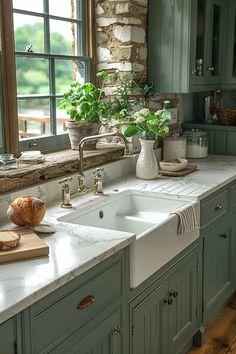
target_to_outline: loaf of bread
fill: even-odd
[[[27,195],[25,195],[18,198],[17,198],[12,202],[7,211],[8,218],[9,218],[11,222],[18,226],[30,226],[39,224],[42,220],[45,214],[46,209],[43,201],[35,197]]]
[[[0,251],[3,251],[11,249],[17,247],[19,244],[21,235],[16,232],[17,231],[9,230],[0,230]]]

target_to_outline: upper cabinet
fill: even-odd
[[[227,4],[224,0],[150,0],[149,5],[149,22],[148,43],[149,53],[148,57],[149,77],[149,81],[153,82],[156,90],[160,92],[176,92],[183,93],[222,89],[224,70],[225,37],[227,33],[228,38],[227,50],[231,50],[231,56],[233,61],[233,49],[228,48],[235,41],[235,26],[231,24],[232,20],[235,24],[235,1],[232,0],[231,7],[234,7],[234,19],[231,13],[232,9],[226,8]],[[226,30],[226,15],[232,19],[227,25],[231,28]],[[235,70],[236,72],[236,64],[234,59]],[[233,37],[229,37],[229,31]]]
[[[236,83],[236,1],[234,0],[229,0],[227,1],[228,7],[228,11],[227,24],[225,28],[225,34],[226,42],[225,40],[226,47],[224,53],[225,53],[224,60],[225,73],[224,78],[224,88],[229,89],[235,89]]]

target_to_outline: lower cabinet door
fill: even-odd
[[[174,354],[178,353],[185,344],[188,343],[197,331],[197,323],[196,323],[198,312],[198,293],[197,289],[198,281],[198,253],[193,253],[189,259],[169,278],[169,297],[168,326],[169,341],[168,353]]]
[[[91,324],[87,324],[65,341],[56,348],[49,353],[72,354],[122,354],[122,337],[121,318],[121,314],[119,309],[118,311],[108,317],[101,315],[98,322],[96,319],[90,320]]]
[[[168,282],[165,282],[133,309],[132,314],[131,349],[131,354],[167,354],[167,312],[168,308],[166,295],[168,294]]]
[[[130,342],[132,354],[173,354],[182,353],[182,349],[191,339],[197,331],[197,317],[199,301],[198,300],[198,252],[194,251],[175,266],[176,271],[172,270],[169,277],[160,285],[147,296],[143,299],[144,295],[141,294],[142,300],[135,306],[138,300],[136,298],[131,311],[131,327]]]
[[[203,267],[204,271],[203,276],[203,320],[206,325],[215,315],[224,304],[228,297],[233,293],[234,287],[234,281],[233,262],[232,258],[233,254],[232,225],[232,219],[228,218],[223,221],[220,219],[211,228],[207,228],[204,232],[204,246]]]
[[[14,322],[13,318],[8,320],[7,321],[0,325],[0,353],[3,354],[14,354],[16,351],[15,345],[14,328]]]

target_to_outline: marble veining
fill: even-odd
[[[57,218],[83,206],[88,206],[95,200],[101,200],[107,196],[97,198],[91,194],[72,198],[73,210],[60,209],[60,190],[57,179],[28,189],[0,196],[0,217],[1,227],[7,227],[6,211],[11,201],[22,194],[30,194],[43,199],[47,207],[45,221],[53,222],[56,226],[57,233],[49,235],[42,235],[43,240],[49,245],[50,252],[49,257],[28,260],[0,265],[0,323],[4,321],[33,303],[84,272],[118,251],[135,241],[135,235],[128,233],[57,222]],[[159,177],[155,180],[146,181],[137,179],[134,174],[135,158],[133,157],[104,165],[104,194],[113,194],[128,189],[147,191],[151,191],[175,198],[182,198],[193,200],[199,200],[209,195],[224,185],[236,179],[236,156],[224,156],[212,155],[205,159],[198,159],[189,161],[199,166],[197,171],[184,177]],[[73,193],[77,187],[77,176],[75,174],[71,189]],[[86,172],[88,179],[92,185],[91,170]]]

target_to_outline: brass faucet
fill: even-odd
[[[107,133],[89,136],[82,139],[79,144],[79,148],[80,164],[79,168],[78,185],[79,183],[78,192],[79,194],[83,194],[90,190],[94,188],[95,190],[94,194],[97,195],[103,195],[102,188],[102,177],[101,173],[102,169],[95,169],[94,172],[95,186],[87,189],[84,182],[84,167],[83,152],[83,148],[87,141],[97,140],[101,138],[112,137],[116,136],[123,140],[125,144],[125,154],[129,154],[129,149],[128,142],[124,135],[120,133],[116,132],[113,133]]]

